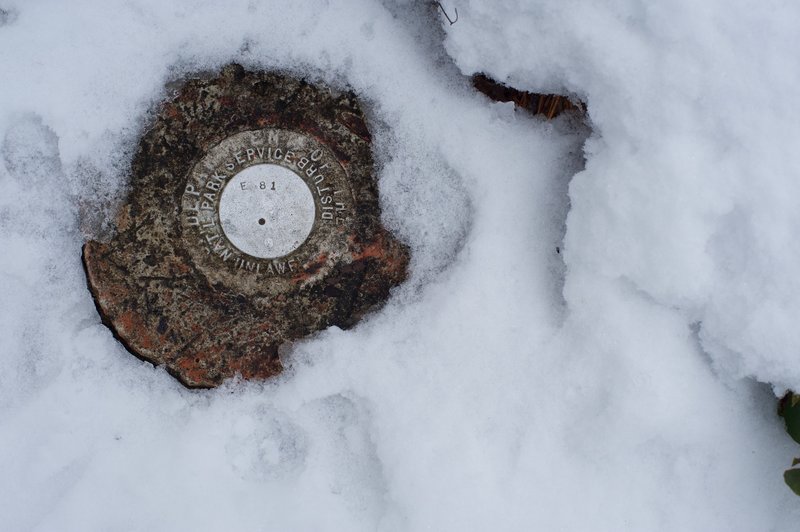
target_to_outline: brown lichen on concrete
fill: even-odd
[[[408,250],[381,226],[377,190],[373,172],[369,132],[355,97],[276,73],[250,72],[231,64],[217,78],[188,80],[175,98],[163,104],[150,128],[142,138],[131,168],[131,194],[116,218],[117,233],[109,243],[90,241],[82,248],[88,283],[103,321],[132,354],[165,368],[188,387],[212,387],[237,374],[247,379],[264,379],[282,371],[277,351],[281,345],[332,325],[347,328],[388,297],[391,288],[405,280]],[[325,191],[315,195],[317,217],[310,237],[290,255],[273,259],[251,257],[235,248],[219,228],[218,200],[221,190],[203,188],[209,210],[198,220],[201,203],[192,203],[195,192],[218,172],[221,183],[245,167],[265,162],[284,166],[302,177],[312,191],[335,189],[334,203],[326,204]],[[241,156],[241,167],[236,166],[236,147],[242,143],[241,154],[247,153],[245,142],[260,143],[252,152],[262,152],[262,161]],[[267,149],[282,147],[282,160],[266,160]],[[325,173],[311,173],[313,157],[319,167],[326,166]],[[334,216],[324,210],[339,204]]]

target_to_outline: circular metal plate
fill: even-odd
[[[238,251],[258,259],[270,259],[284,256],[297,249],[310,234],[316,218],[316,206],[310,189],[300,176],[280,166],[272,164],[259,164],[240,171],[225,185],[219,198],[218,214],[221,228],[225,236]]]
[[[274,294],[291,289],[293,277],[304,274],[319,279],[348,252],[347,235],[353,231],[353,194],[347,172],[328,147],[307,134],[279,128],[266,128],[253,131],[244,131],[230,136],[208,150],[189,172],[181,200],[181,223],[186,247],[197,265],[211,281],[237,287],[240,292],[251,295],[267,290]]]

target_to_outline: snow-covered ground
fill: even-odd
[[[781,473],[798,451],[774,414],[775,394],[800,385],[800,156],[800,61],[800,4],[785,1],[597,0],[448,0],[443,7],[460,19],[451,27],[429,2],[200,0],[0,0],[0,530],[294,530],[789,531],[800,527],[800,501],[783,485]],[[281,69],[355,90],[366,103],[373,132],[386,222],[414,250],[412,276],[383,309],[350,331],[328,330],[286,352],[287,373],[270,383],[232,383],[213,391],[187,391],[164,372],[129,356],[100,322],[85,284],[79,256],[82,241],[107,229],[102,223],[126,189],[126,166],[155,105],[170,94],[166,86],[192,72],[216,69],[233,60],[252,68]],[[591,132],[567,120],[545,123],[473,92],[466,76],[481,71],[521,89],[572,94],[587,102]]]

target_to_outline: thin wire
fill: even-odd
[[[441,10],[443,14],[448,21],[450,25],[453,25],[458,19],[458,13],[457,8],[454,8],[455,14],[455,19],[451,19],[448,15],[441,3],[437,1],[438,2],[435,2]]]

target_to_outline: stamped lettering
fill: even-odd
[[[348,223],[352,214],[352,195],[345,170],[328,149],[310,137],[292,131],[273,129],[240,133],[230,137],[209,151],[190,173],[183,191],[181,221],[184,231],[194,232],[206,255],[217,261],[219,268],[229,268],[241,275],[293,276],[310,267],[318,267],[318,256],[325,256],[326,249],[341,231],[337,227]]]

